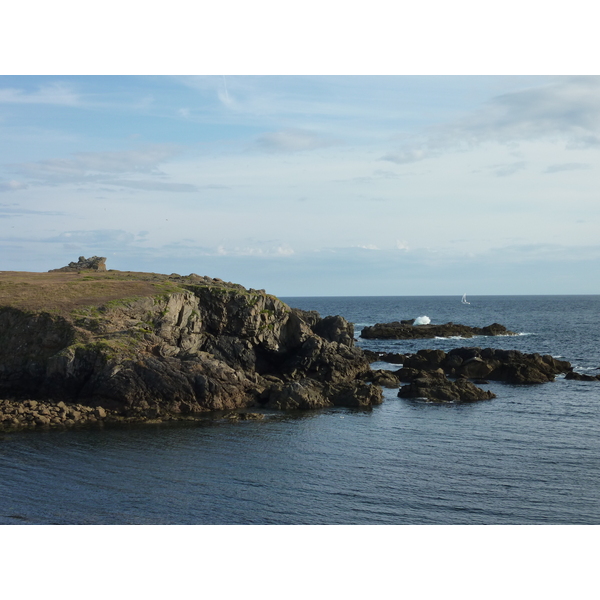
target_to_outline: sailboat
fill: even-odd
[[[471,304],[467,300],[466,294],[463,294],[461,301],[462,304]]]

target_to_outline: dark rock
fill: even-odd
[[[454,382],[448,380],[441,369],[437,371],[426,372],[415,378],[408,385],[401,387],[397,396],[405,398],[425,398],[432,401],[445,402],[472,402],[491,399],[497,396],[491,392],[481,389],[466,379],[459,379]]]
[[[395,373],[400,382],[409,382],[411,381],[423,373],[424,372],[416,368],[404,367],[399,370],[395,372]]]
[[[430,324],[422,325],[411,325],[398,321],[389,323],[378,323],[373,326],[362,328],[361,337],[368,339],[419,339],[439,337],[458,337],[469,338],[475,336],[517,335],[515,333],[496,323],[482,328],[456,324],[451,322],[439,325]]]
[[[584,374],[573,371],[569,371],[565,376],[565,379],[569,380],[588,381],[600,381],[600,375],[596,375]]]
[[[102,326],[87,330],[86,319],[53,316],[47,313],[31,314],[11,308],[0,308],[0,392],[37,397],[53,397],[63,402],[57,413],[63,421],[82,422],[90,418],[103,419],[101,410],[116,412],[132,419],[163,418],[170,415],[181,419],[208,410],[238,410],[259,404],[282,408],[317,408],[336,405],[363,406],[381,401],[381,389],[365,381],[370,369],[369,362],[362,350],[354,345],[352,324],[339,316],[320,318],[318,313],[293,310],[276,298],[265,293],[247,290],[239,285],[195,276],[192,282],[177,282],[185,290],[93,308]],[[70,406],[75,402],[95,407],[96,412],[86,415]]]
[[[444,351],[440,350],[432,350],[424,349],[417,352],[417,353],[406,357],[403,364],[404,367],[413,368],[421,370],[434,370],[439,368],[446,355]]]
[[[387,370],[374,370],[366,376],[367,380],[380,386],[388,388],[397,388],[400,384],[400,380],[396,374],[397,373]]]

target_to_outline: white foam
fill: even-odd
[[[420,316],[415,319],[413,324],[416,325],[423,325],[430,324],[431,322],[430,318],[427,316]]]

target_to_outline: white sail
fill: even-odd
[[[466,298],[467,298],[466,294],[465,293],[462,297],[461,302],[464,304],[470,304],[470,302],[468,302]]]

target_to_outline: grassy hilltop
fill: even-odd
[[[8,271],[0,271],[0,306],[10,307],[27,311],[45,311],[66,316],[76,309],[89,306],[99,306],[111,301],[132,298],[152,297],[162,294],[183,291],[182,285],[199,284],[236,289],[242,286],[192,274],[188,276],[168,275],[140,272],[110,270],[105,271],[53,272],[43,273]]]

